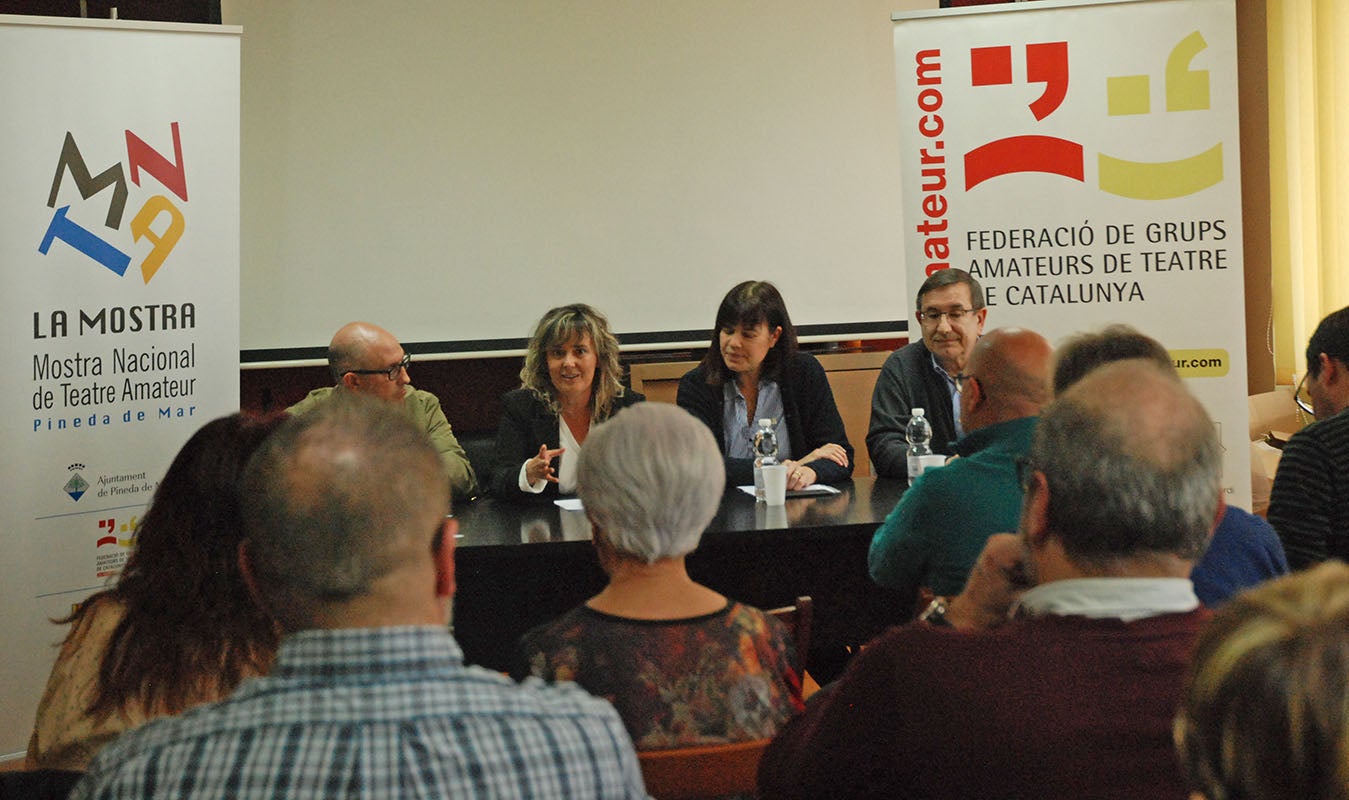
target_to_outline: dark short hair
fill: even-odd
[[[1306,352],[1306,359],[1308,370],[1313,377],[1319,376],[1320,366],[1318,356],[1322,353],[1349,366],[1349,306],[1328,315],[1320,322],[1310,339]]]
[[[982,287],[976,279],[968,272],[959,268],[952,267],[936,271],[926,279],[920,287],[915,300],[915,306],[918,311],[922,311],[922,298],[929,292],[952,285],[963,284],[969,287],[973,310],[983,308],[985,304],[985,299]]]
[[[1097,367],[1116,361],[1139,358],[1148,360],[1164,370],[1174,371],[1174,364],[1168,351],[1160,342],[1127,325],[1114,323],[1097,332],[1077,334],[1064,342],[1056,351],[1053,381],[1053,387],[1056,394],[1062,393]]]
[[[781,333],[776,343],[766,356],[762,368],[763,377],[776,379],[790,362],[798,347],[795,330],[780,292],[772,283],[764,281],[745,281],[732,288],[724,297],[718,309],[708,351],[701,362],[709,384],[718,385],[732,378],[732,374],[722,358],[719,336],[721,331],[738,325],[752,327],[764,322],[770,330],[780,327]]]

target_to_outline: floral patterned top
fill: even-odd
[[[608,699],[617,709],[639,751],[756,740],[771,737],[790,716],[803,708],[800,678],[792,667],[794,645],[782,623],[759,610],[730,600],[722,610],[699,617],[671,620],[636,620],[610,615],[582,606],[549,623],[527,632],[518,645],[523,667],[516,676],[534,675],[549,681],[574,681],[594,695]]]

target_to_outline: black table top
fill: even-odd
[[[769,534],[818,537],[836,534],[855,535],[858,528],[874,529],[884,520],[907,487],[906,482],[862,476],[840,486],[838,495],[791,498],[780,508],[758,503],[748,494],[736,488],[727,489],[716,515],[708,527],[699,548],[713,546],[731,534],[740,540]],[[563,511],[549,499],[520,503],[487,498],[454,510],[459,523],[458,548],[467,551],[482,548],[589,547],[590,527],[582,511]],[[487,553],[471,553],[478,557]]]
[[[688,560],[690,577],[730,597],[764,609],[789,604],[800,594],[814,598],[815,620],[810,659],[812,675],[834,675],[841,666],[841,653],[906,617],[914,602],[869,581],[866,556],[873,533],[895,505],[906,486],[906,482],[860,477],[840,486],[838,495],[787,499],[785,506],[769,508],[736,488],[726,492],[715,517]],[[602,590],[606,580],[593,551],[588,521],[582,511],[562,511],[550,500],[520,503],[487,498],[455,509],[459,527],[456,557],[455,633],[468,661],[502,671],[511,668],[515,642],[530,627],[552,620]]]

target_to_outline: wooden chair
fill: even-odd
[[[794,605],[771,609],[765,612],[779,619],[792,634],[796,649],[796,661],[793,665],[802,681],[803,696],[808,697],[818,690],[819,686],[806,670],[810,645],[813,619],[813,599],[809,596],[798,596]]]
[[[764,739],[758,741],[639,752],[638,757],[647,792],[656,800],[702,800],[733,795],[753,796],[756,789],[758,764],[770,740]]]
[[[813,602],[811,596],[797,596],[794,605],[771,609],[764,612],[777,618],[788,630],[792,635],[796,651],[796,662],[793,666],[799,674],[804,674],[807,663],[813,619]]]

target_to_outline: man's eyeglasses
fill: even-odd
[[[350,369],[345,372],[361,375],[376,375],[383,374],[391,381],[397,380],[402,370],[406,369],[410,363],[411,357],[409,354],[405,354],[400,361],[389,367],[384,369]]]
[[[1313,418],[1316,418],[1310,396],[1306,390],[1306,384],[1310,371],[1303,374],[1295,390],[1294,397],[1295,404],[1304,412]]]
[[[946,311],[931,309],[922,310],[919,315],[923,323],[935,326],[940,324],[940,320],[944,317],[953,325],[959,324],[975,313],[978,309],[958,307]]]
[[[1021,456],[1016,459],[1015,463],[1018,482],[1024,493],[1029,487],[1033,473],[1038,471],[1028,456]]]
[[[972,383],[977,383],[978,379],[974,376],[963,373],[959,373],[952,378],[955,384],[957,391],[963,393],[966,386]]]

